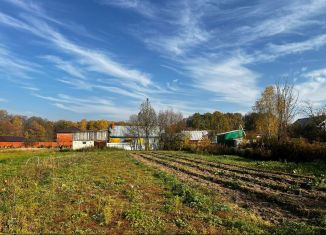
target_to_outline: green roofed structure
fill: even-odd
[[[215,142],[221,144],[225,144],[229,145],[238,146],[242,141],[245,136],[245,132],[241,126],[238,130],[234,130],[217,134],[216,137]]]

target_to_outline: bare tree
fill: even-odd
[[[161,110],[158,115],[158,124],[160,131],[161,134],[166,128],[177,124],[183,120],[183,116],[180,112],[176,112],[172,109],[167,109],[169,110]]]
[[[304,101],[303,103],[303,107],[301,109],[301,114],[302,112],[305,116],[313,118],[321,116],[325,116],[326,114],[326,105],[321,106],[317,107],[310,101]]]
[[[145,144],[145,149],[148,150],[149,148],[149,138],[152,133],[156,130],[157,126],[157,116],[155,111],[150,102],[148,98],[141,104],[139,113],[138,114],[138,119],[140,127],[143,132],[145,136],[146,141]]]
[[[275,87],[276,91],[276,98],[275,96],[276,102],[276,111],[278,127],[278,140],[283,140],[287,135],[287,130],[288,126],[293,119],[294,117],[297,113],[297,104],[299,95],[298,94],[295,90],[294,88],[294,84],[287,81],[283,83],[276,83]]]
[[[180,112],[176,112],[172,109],[167,109],[169,110],[160,111],[158,115],[158,123],[160,134],[160,148],[163,149],[175,149],[178,142],[180,142],[178,137],[180,136],[179,134],[181,131],[185,126],[185,124],[183,120],[183,116]]]
[[[326,113],[326,105],[318,106],[320,107],[314,105],[309,101],[305,101],[303,106],[302,110],[301,110],[303,114],[311,119],[312,124],[317,127],[322,128],[322,130],[326,131],[325,125]]]
[[[140,125],[138,117],[138,115],[134,114],[135,115],[131,115],[129,119],[129,125],[127,128],[128,133],[126,134],[132,138],[131,145],[132,149],[139,150],[141,145],[140,140],[141,132]]]

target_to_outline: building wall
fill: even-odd
[[[35,143],[31,143],[30,146],[36,148],[54,148],[58,147],[58,143],[56,142],[33,142]]]
[[[128,150],[132,150],[130,143],[107,143],[107,147],[112,148],[116,148]]]
[[[79,132],[73,133],[73,141],[106,141],[108,138],[108,131],[106,130],[101,130],[99,131],[89,131]]]
[[[88,148],[94,147],[94,141],[73,141],[72,144],[72,149],[75,150],[79,149]]]
[[[65,142],[72,142],[73,138],[73,134],[71,133],[57,133],[57,141],[58,143]]]
[[[120,149],[131,150],[144,150],[145,148],[145,142],[144,138],[137,138],[139,139],[133,138],[128,138],[130,137],[126,138],[110,138],[110,142],[108,144],[107,142],[107,147],[122,148]],[[149,138],[149,146],[151,150],[156,150],[158,146],[158,138]]]
[[[35,148],[54,148],[58,147],[58,143],[56,142],[34,142],[30,143],[18,142],[0,142],[0,148]]]
[[[25,146],[24,142],[0,142],[0,148],[18,148],[25,147]]]

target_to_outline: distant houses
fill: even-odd
[[[225,144],[233,146],[238,146],[242,143],[243,139],[245,136],[246,135],[244,130],[241,128],[238,129],[240,130],[234,130],[226,132],[216,134],[214,137],[213,143]]]
[[[191,131],[182,131],[182,134],[188,139],[189,143],[193,144],[197,143],[201,141],[205,138],[208,138],[208,133],[210,133],[206,130],[193,130]]]
[[[109,139],[107,145],[107,147],[119,148],[129,150],[144,150],[145,148],[145,139],[146,137],[143,131],[131,126],[119,126],[111,125],[109,129]],[[155,130],[150,133],[148,145],[150,149],[154,150],[158,148],[159,136],[159,130],[157,127]]]
[[[293,124],[294,125],[299,125],[300,127],[304,128],[310,125],[313,125],[319,128],[326,130],[326,119],[321,116],[316,117],[302,118],[296,120]]]
[[[85,148],[90,148],[96,146],[100,147],[101,146],[105,146],[108,139],[108,130],[88,131],[81,131],[77,128],[73,127],[74,128],[68,128],[63,130],[59,130],[57,133],[57,142],[60,148],[61,147],[69,147],[73,149],[74,150]]]
[[[40,147],[53,148],[57,147],[61,149],[64,148],[70,148],[74,150],[97,147],[101,147],[118,148],[128,150],[145,150],[147,146],[151,150],[155,150],[159,149],[159,143],[162,132],[161,134],[159,127],[153,129],[148,138],[148,143],[143,129],[136,126],[122,126],[111,124],[109,128],[104,130],[88,131],[82,131],[76,127],[72,127],[56,131],[56,141],[52,142],[28,142],[24,137],[10,136],[0,136],[0,148],[12,148],[33,147],[38,148]],[[236,146],[240,144],[245,135],[244,130],[240,129],[227,132],[215,134],[207,130],[185,130],[178,134],[190,144],[197,144],[203,141],[207,141],[211,143],[215,143],[230,144]]]

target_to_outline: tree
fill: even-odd
[[[269,86],[265,88],[265,89],[261,95],[261,96],[256,102],[252,110],[258,113],[258,115],[255,120],[256,124],[255,125],[257,130],[269,138],[278,135],[277,114],[276,108],[277,110],[276,101],[276,94],[275,89],[273,86]]]
[[[140,105],[140,110],[138,114],[138,122],[139,120],[140,127],[144,133],[146,142],[145,143],[145,149],[148,150],[149,148],[149,136],[156,130],[157,126],[157,116],[155,111],[150,102],[148,98]]]
[[[160,137],[160,148],[163,149],[180,149],[180,144],[183,140],[180,134],[183,129],[185,129],[186,124],[185,123],[182,115],[180,112],[176,112],[172,109],[168,109],[170,110],[163,110],[159,112],[158,117],[158,122]]]
[[[259,114],[255,112],[253,112],[246,114],[244,117],[244,127],[246,131],[255,131],[256,129],[256,125]]]
[[[301,112],[305,117],[309,118],[305,124],[303,126],[301,123],[297,122],[291,125],[291,135],[294,137],[303,137],[309,140],[310,141],[321,141],[325,142],[326,140],[326,128],[322,126],[322,122],[326,120],[326,105],[317,107],[312,104],[311,102],[307,101],[305,101],[303,106]]]
[[[275,86],[276,92],[276,112],[278,127],[278,140],[282,140],[286,138],[287,134],[288,126],[293,119],[297,112],[297,108],[298,94],[294,89],[294,84],[290,83],[287,81],[282,84],[278,82]]]
[[[22,117],[17,115],[12,118],[11,122],[13,126],[13,135],[18,136],[22,136],[23,134],[23,121],[24,121]]]
[[[127,134],[132,138],[131,145],[132,148],[137,150],[141,144],[140,140],[141,132],[140,124],[139,120],[138,115],[134,114],[130,116],[129,121],[129,126],[127,127],[128,131],[128,133]]]
[[[86,119],[82,119],[78,124],[79,129],[82,131],[86,131],[87,129],[87,120]]]
[[[95,128],[98,130],[103,130],[108,129],[109,125],[109,121],[105,120],[97,120],[95,124]]]
[[[28,139],[35,141],[44,141],[48,140],[46,130],[44,126],[34,118],[32,120],[31,119],[29,124],[28,122],[28,126],[25,132],[25,137]]]

